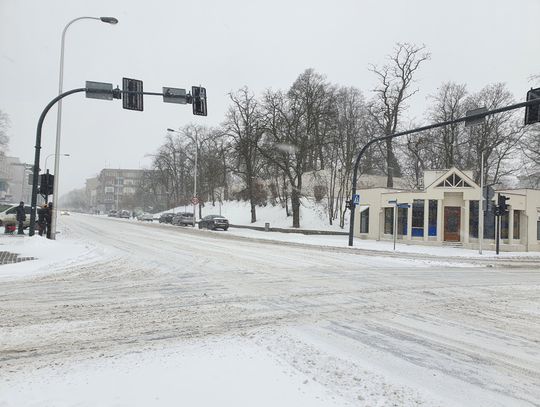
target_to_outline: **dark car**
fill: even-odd
[[[118,215],[118,211],[116,210],[110,210],[108,214],[109,217],[117,217]]]
[[[122,210],[118,213],[118,217],[123,218],[129,219],[131,217],[131,213],[127,210]]]
[[[163,213],[159,218],[159,223],[172,223],[172,218],[173,220],[174,214],[172,213]]]
[[[218,229],[222,229],[226,231],[229,227],[229,221],[224,217],[220,215],[208,215],[201,219],[198,224],[200,229],[206,228],[213,230]]]
[[[171,223],[174,225],[186,226],[187,225],[194,225],[194,217],[193,213],[187,212],[181,212],[176,214],[173,218]]]

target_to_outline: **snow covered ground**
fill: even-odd
[[[61,217],[61,234],[55,243],[37,238],[13,239],[11,250],[27,255],[40,254],[40,260],[0,267],[0,406],[148,406],[191,405],[370,406],[537,406],[540,398],[540,270],[530,259],[510,258],[499,261],[449,256],[428,258],[420,253],[398,254],[316,244],[306,245],[268,241],[234,234],[92,216]]]
[[[267,222],[273,227],[284,228],[292,228],[292,216],[287,217],[285,209],[279,205],[273,206],[270,204],[256,207],[257,222],[251,224],[251,215],[249,202],[245,201],[227,201],[222,203],[216,202],[215,206],[208,202],[202,209],[202,216],[213,214],[219,214],[228,218],[231,224],[259,226],[264,227]],[[302,229],[328,230],[339,231],[348,230],[348,215],[345,219],[345,229],[339,228],[339,220],[334,221],[333,225],[329,225],[329,220],[324,206],[324,202],[318,203],[311,199],[303,198],[300,214],[300,224]],[[193,206],[182,206],[165,211],[166,212],[193,212]]]

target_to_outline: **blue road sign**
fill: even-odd
[[[358,194],[354,194],[353,197],[353,204],[355,205],[359,205],[360,203],[360,195]]]
[[[410,208],[411,206],[410,204],[404,203],[398,203],[397,206],[399,208]]]

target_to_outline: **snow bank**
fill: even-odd
[[[351,405],[344,400],[307,376],[288,365],[282,363],[268,351],[246,340],[238,339],[212,340],[170,348],[143,351],[109,358],[101,358],[60,366],[53,366],[10,377],[9,381],[0,381],[0,406],[38,405],[63,406],[206,406],[267,407],[308,406],[315,407]]]
[[[0,280],[34,276],[50,272],[56,266],[67,262],[72,263],[83,264],[95,258],[98,254],[94,245],[87,242],[83,242],[67,239],[52,240],[36,235],[32,237],[27,236],[5,235],[0,235],[0,251],[5,251],[18,254],[22,257],[33,257],[36,259],[17,263],[9,264],[0,266]]]
[[[265,206],[257,206],[256,209],[257,222],[251,224],[251,211],[249,202],[245,201],[227,201],[222,203],[216,202],[215,206],[208,202],[202,209],[202,216],[213,214],[220,214],[228,218],[230,223],[241,225],[263,226],[268,222],[271,227],[288,228],[292,228],[292,210],[290,210],[291,216],[287,217],[285,209],[280,205],[272,206],[270,203]],[[333,221],[334,225],[330,225],[324,205],[311,199],[303,198],[300,213],[300,224],[302,229],[344,231],[348,230],[348,216],[346,216],[344,229],[339,228],[339,220]],[[165,212],[193,212],[193,206],[178,206]]]

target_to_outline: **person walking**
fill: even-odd
[[[49,202],[47,206],[46,218],[46,229],[47,227],[46,233],[46,237],[49,239],[51,239],[51,225],[53,213],[53,203],[51,202]]]
[[[19,235],[23,235],[24,233],[23,229],[24,225],[23,224],[26,219],[26,215],[25,210],[24,203],[22,200],[16,210],[16,220],[18,224],[18,233]]]
[[[44,232],[46,232],[47,226],[47,215],[48,211],[47,204],[43,204],[39,209],[37,213],[38,215],[38,232],[40,236],[43,236]]]

